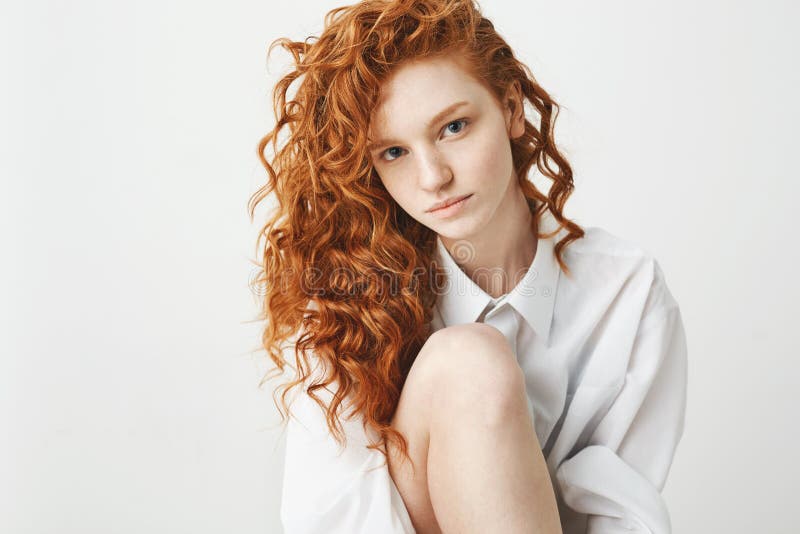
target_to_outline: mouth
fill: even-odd
[[[449,219],[455,217],[466,209],[465,205],[468,205],[473,194],[469,194],[449,200],[448,199],[449,204],[446,204],[442,207],[435,209],[429,210],[432,216],[442,220]]]
[[[446,208],[464,200],[473,194],[468,194],[454,197],[443,202],[436,204],[431,208],[426,211],[432,213]]]

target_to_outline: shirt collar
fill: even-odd
[[[561,236],[561,231],[549,238],[539,238],[536,254],[533,261],[524,277],[507,296],[505,302],[515,309],[546,344],[549,340],[549,336],[560,270],[554,254],[554,246]],[[438,297],[437,306],[445,326],[475,322],[490,302],[492,298],[469,278],[458,265],[437,235],[436,240],[435,260],[444,268],[446,281]],[[539,232],[550,233],[559,226],[547,209],[541,218]]]

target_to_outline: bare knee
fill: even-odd
[[[421,374],[425,375],[431,401],[480,416],[489,424],[501,423],[510,410],[519,408],[524,396],[524,375],[506,339],[501,332],[491,325],[480,323],[471,323],[444,328],[434,333],[420,352],[418,359]]]
[[[442,429],[442,420],[448,423],[457,422],[463,416],[490,426],[503,424],[509,411],[520,404],[520,396],[524,397],[524,377],[504,336],[495,327],[479,323],[444,328],[431,335],[420,351],[405,380],[398,405],[391,423],[407,440],[411,464],[405,463],[393,445],[388,445],[390,473],[419,532],[439,532],[429,495],[427,475],[427,457],[432,424]]]

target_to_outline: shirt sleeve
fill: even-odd
[[[570,508],[587,515],[587,534],[608,534],[626,532],[649,534],[669,534],[671,530],[669,513],[661,494],[679,441],[683,433],[685,417],[687,388],[687,344],[680,309],[667,289],[659,265],[655,262],[655,281],[649,302],[655,302],[641,321],[633,344],[623,387],[592,434],[586,447],[559,466],[556,476],[565,502]]]
[[[372,441],[377,441],[374,434],[368,434],[363,427],[359,416],[341,420],[347,442],[343,448],[335,441],[328,428],[323,410],[307,393],[302,385],[294,388],[290,393],[290,415],[286,428],[286,446],[280,515],[285,534],[370,534],[378,532],[390,534],[415,534],[414,529],[402,499],[391,477],[383,455],[379,450],[365,448]],[[313,393],[329,404],[333,394],[326,388],[319,388]]]

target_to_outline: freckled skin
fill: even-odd
[[[381,100],[373,113],[369,139],[394,139],[402,142],[374,149],[370,155],[376,170],[388,192],[409,215],[447,240],[468,239],[475,243],[488,242],[516,222],[519,212],[519,190],[512,162],[510,140],[524,133],[524,116],[501,105],[489,90],[466,71],[459,58],[444,56],[402,64],[382,86]],[[451,197],[470,193],[474,194],[456,218],[440,219],[425,211],[433,204]],[[428,128],[426,122],[447,106],[463,100],[469,102]]]

